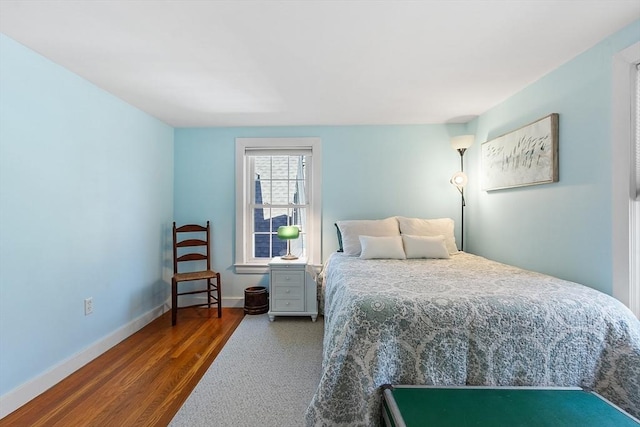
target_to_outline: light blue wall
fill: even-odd
[[[470,178],[466,216],[467,221],[468,250],[500,261],[579,282],[611,294],[612,290],[612,193],[611,189],[612,163],[611,133],[612,59],[614,54],[640,40],[640,20],[608,38],[489,111],[469,125],[476,130],[476,144],[464,155]],[[559,113],[559,183],[488,192],[479,191],[480,170],[479,159],[481,143],[516,129],[551,113]]]
[[[233,268],[235,247],[235,137],[318,137],[322,139],[323,258],[338,248],[334,225],[335,221],[347,219],[376,219],[397,214],[424,217],[459,217],[460,195],[448,182],[451,175],[459,169],[459,155],[449,145],[450,136],[462,134],[466,128],[462,125],[418,125],[413,126],[349,126],[177,129],[175,133],[175,200],[174,209],[176,221],[183,222],[211,220],[213,225],[213,264],[222,274],[223,296],[227,298],[242,298],[245,287],[258,284],[266,285],[266,277],[258,275],[236,275]]]
[[[170,287],[163,279],[163,260],[173,208],[173,129],[156,120],[6,37],[0,36],[0,394],[4,394],[67,359],[165,301]],[[94,297],[94,314],[85,317],[82,303],[86,297]]]

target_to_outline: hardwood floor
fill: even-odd
[[[222,319],[216,318],[217,308],[179,310],[177,326],[171,327],[171,312],[166,313],[139,331],[11,414],[0,420],[0,426],[116,426],[120,427],[139,426],[165,426],[169,423],[243,318],[245,311],[241,308],[223,308]]]

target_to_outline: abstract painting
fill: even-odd
[[[556,182],[559,180],[558,161],[558,148],[559,116],[556,112],[520,128],[482,144],[481,153],[482,190],[486,191]]]

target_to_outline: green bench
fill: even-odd
[[[407,386],[383,386],[383,400],[382,417],[386,427],[457,426],[510,426],[540,426],[613,427],[640,426],[640,421],[622,410],[594,392],[579,388],[515,387],[461,387]]]

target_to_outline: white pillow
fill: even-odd
[[[365,259],[406,259],[401,236],[374,237],[360,235],[359,239],[362,249],[360,258]]]
[[[449,258],[450,256],[446,245],[444,236],[440,235],[436,236],[421,236],[407,235],[403,234],[402,237],[405,253],[407,258]]]
[[[361,235],[378,237],[385,236],[399,236],[400,234],[398,226],[398,222],[394,216],[383,220],[357,220],[337,221],[336,224],[339,228],[342,239],[342,245],[345,256],[359,256],[361,253],[361,246],[359,238]]]
[[[422,236],[436,236],[440,235],[444,236],[446,245],[450,255],[458,253],[454,235],[454,222],[451,218],[429,219],[409,218],[401,217],[397,217],[402,234]]]

